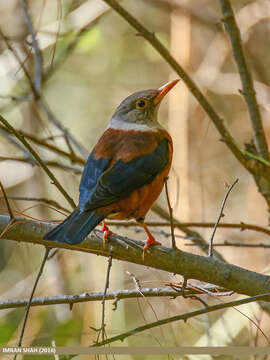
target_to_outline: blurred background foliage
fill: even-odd
[[[53,115],[84,148],[80,150],[71,144],[76,154],[84,158],[98,140],[115,108],[127,95],[138,90],[158,87],[176,76],[159,54],[117,14],[100,0],[28,0],[28,5],[42,55],[44,74],[42,94]],[[240,180],[226,206],[224,222],[245,222],[268,227],[267,208],[250,175],[240,165],[221,141],[219,135],[207,116],[183,84],[179,85],[162,104],[159,115],[160,121],[172,134],[175,146],[173,169],[170,174],[169,187],[175,217],[182,221],[215,221],[226,187],[238,177]],[[239,143],[250,142],[252,133],[246,106],[238,90],[241,86],[232,55],[229,40],[224,31],[218,2],[213,0],[126,0],[121,3],[140,21],[161,40],[202,89]],[[69,146],[62,133],[48,118],[47,114],[31,99],[29,82],[13,53],[7,46],[7,42],[14,48],[33,78],[34,62],[31,40],[19,0],[0,1],[0,112],[15,127],[69,151]],[[263,332],[270,337],[269,314],[253,303],[240,307],[242,314],[233,308],[192,319],[185,323],[177,322],[131,337],[119,346],[148,346],[267,345],[265,338],[249,318],[256,320]],[[32,307],[23,345],[48,345],[54,340],[57,346],[88,345],[97,339],[97,333],[91,328],[99,328],[101,321],[101,305],[98,301],[74,305],[71,311],[67,305]],[[252,70],[266,134],[269,139],[270,83],[270,61],[269,50],[270,28],[270,4],[268,0],[233,0],[232,4],[235,10],[249,64]],[[67,251],[61,251],[48,262],[35,296],[44,296],[104,290],[107,259],[92,255]],[[12,143],[5,133],[0,131],[0,178],[9,196],[53,199],[71,211],[66,201],[38,166],[33,165],[24,151]],[[109,337],[148,322],[200,308],[200,303],[179,297],[174,300],[168,298],[121,300],[114,312],[111,300],[106,303],[106,333]],[[2,240],[0,244],[0,295],[2,300],[28,297],[44,252],[41,247]],[[171,281],[177,282],[180,278],[167,273],[132,264],[113,261],[109,290],[134,288],[133,281],[126,271],[132,272],[144,287],[159,287]],[[81,166],[52,152],[33,144],[43,159],[51,163],[51,169],[71,196],[77,203]],[[228,262],[260,272],[269,273],[269,249],[258,249],[219,247],[220,251]],[[20,201],[9,199],[15,214],[51,221],[61,220],[67,214],[39,201]],[[0,310],[0,345],[15,345],[24,313],[23,309]],[[267,242],[267,235],[219,228],[214,242],[231,241],[249,243]],[[145,235],[139,229],[118,227],[113,231],[144,241]],[[176,242],[179,248],[201,254],[198,248],[185,246],[190,240],[179,237]],[[156,227],[154,231],[165,246],[170,246],[170,238]],[[198,229],[207,241],[212,229]],[[163,193],[157,202],[164,208],[168,209]],[[7,214],[5,202],[0,198],[0,213]],[[196,359],[190,355],[170,357],[174,359]],[[225,300],[203,297],[210,304]],[[160,220],[156,214],[150,212],[147,220]],[[129,355],[126,359],[138,359],[143,357]],[[215,358],[227,359],[226,355]]]

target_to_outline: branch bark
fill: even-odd
[[[154,268],[185,276],[186,278],[199,280],[217,285],[241,294],[254,295],[270,292],[270,276],[265,275],[250,271],[240,267],[222,262],[218,259],[200,256],[177,250],[177,251],[161,246],[152,247],[151,250],[146,252],[144,262],[142,258],[143,243],[139,241],[116,235],[111,235],[111,240],[103,249],[103,235],[101,231],[96,230],[91,233],[91,235],[78,246],[71,246],[67,244],[56,243],[42,240],[42,236],[48,231],[54,227],[50,224],[32,220],[30,221],[23,218],[17,218],[17,220],[5,233],[5,239],[36,244],[56,248],[63,248],[75,251],[82,251],[113,258]],[[9,216],[0,215],[0,232],[9,224]]]
[[[168,288],[141,288],[140,291],[136,289],[126,290],[107,291],[105,298],[106,301],[111,300],[117,301],[123,299],[137,298],[148,297],[166,297],[175,298],[182,295],[181,290],[177,291],[171,288],[167,287]],[[39,306],[50,305],[67,304],[71,305],[78,303],[92,301],[101,301],[104,296],[104,292],[92,292],[90,293],[86,292],[86,293],[67,295],[55,296],[41,297],[33,298],[31,302],[31,306]],[[16,299],[14,300],[6,300],[0,301],[0,310],[5,309],[25,307],[30,299]],[[214,296],[228,295],[227,291],[223,293],[224,289],[219,288],[220,293],[215,293],[216,288],[217,287],[213,286],[207,288],[207,294]],[[204,294],[203,290],[189,289],[185,289],[185,295],[187,296],[199,294]]]

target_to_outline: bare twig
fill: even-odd
[[[77,148],[81,155],[85,158],[87,158],[89,152],[88,151],[85,147],[76,140],[74,136],[70,134],[70,133],[54,115],[45,100],[46,99],[39,99],[39,104],[41,109],[46,115],[49,121],[53,123],[59,130],[61,130],[64,136],[69,139],[72,144]]]
[[[36,144],[49,150],[55,153],[71,160],[72,163],[77,163],[81,165],[85,165],[85,160],[81,157],[77,156],[74,152],[72,154],[63,150],[60,148],[52,144],[50,144],[43,139],[37,137],[31,134],[25,132],[21,130],[15,130],[22,135],[22,136]],[[11,133],[4,126],[0,125],[0,131],[3,131],[8,134]],[[19,149],[24,150],[24,147]]]
[[[172,283],[166,284],[164,285],[168,285],[173,289],[182,293],[183,291],[184,286],[187,294],[188,295],[192,296],[192,293],[189,292],[192,290],[197,290],[201,291],[201,294],[205,294],[216,297],[223,296],[231,296],[233,293],[233,291],[227,291],[226,289],[222,289],[225,291],[220,291],[220,288],[214,286],[210,284],[203,285],[193,284],[188,284],[188,287],[187,285],[187,281],[184,279],[182,283]]]
[[[189,229],[189,227],[187,226],[182,226],[181,222],[180,222],[173,218],[173,222],[177,228],[178,228],[186,234],[191,240],[196,242],[202,250],[206,253],[208,252],[208,248],[209,246],[205,239],[197,232],[193,230]],[[170,221],[170,217],[168,213],[162,208],[156,204],[150,209],[155,212],[157,214],[162,218],[168,221]],[[215,257],[222,261],[225,261],[222,255],[218,252],[214,250]]]
[[[76,174],[81,174],[83,169],[79,167],[71,165],[66,165],[60,162],[47,160],[41,159],[44,165],[48,167],[58,168],[63,170],[66,171],[71,171],[75,173]],[[15,161],[24,163],[28,163],[33,166],[34,165],[39,165],[39,163],[34,160],[31,156],[23,157],[14,157],[4,156],[0,156],[0,161]]]
[[[21,6],[22,7],[26,22],[27,27],[32,40],[32,43],[34,51],[35,72],[35,79],[34,83],[36,91],[36,94],[40,94],[39,93],[41,89],[42,77],[42,58],[41,54],[35,34],[30,16],[28,12],[25,0],[20,0]]]
[[[101,338],[103,342],[105,338],[105,302],[107,291],[109,287],[110,269],[111,271],[112,263],[112,258],[110,255],[108,259],[108,264],[106,278],[105,287],[102,300],[102,313],[101,330]]]
[[[242,231],[249,230],[263,233],[270,236],[270,230],[267,228],[252,224],[247,224],[243,222],[239,223],[221,223],[217,224],[217,228],[236,229]],[[209,228],[213,228],[216,224],[213,222],[178,222],[174,219],[173,226],[179,229],[190,227]],[[111,226],[128,227],[133,227],[137,226],[135,222],[129,221],[128,222],[124,221],[107,221],[106,223]],[[153,221],[151,222],[146,222],[146,225],[150,227],[170,227],[172,222],[163,222]],[[155,206],[152,210],[155,211],[154,212],[160,208]]]
[[[241,92],[243,95],[247,104],[253,128],[256,148],[261,157],[269,161],[269,155],[267,143],[262,123],[262,118],[259,110],[259,106],[257,100],[251,73],[247,62],[245,56],[242,44],[241,38],[240,31],[237,25],[233,10],[231,5],[230,0],[219,0],[223,15],[223,21],[225,25],[225,28],[228,33],[230,37],[231,42],[234,56],[241,80],[243,89]]]
[[[72,199],[64,189],[62,186],[53,174],[44,163],[40,157],[37,153],[32,147],[24,138],[21,134],[19,134],[13,126],[6,120],[0,115],[0,122],[2,122],[6,127],[8,129],[14,134],[16,138],[21,141],[21,142],[31,154],[34,158],[39,164],[53,182],[53,183],[58,189],[66,199],[68,201],[72,208],[75,208],[76,205]]]
[[[14,220],[15,218],[10,205],[9,202],[9,201],[4,188],[0,180],[0,187],[3,194],[3,196],[5,200],[6,204],[10,217],[10,221]]]
[[[50,250],[51,249],[47,248],[46,247],[45,252],[39,271],[35,280],[35,282],[31,292],[30,297],[27,303],[25,315],[22,327],[18,344],[18,346],[19,348],[22,344],[22,342],[25,330],[28,317],[31,305],[32,300],[39,280],[42,274],[43,270],[45,266],[46,261],[48,257]],[[14,360],[16,359],[17,355],[15,355]]]
[[[195,311],[175,316],[147,324],[136,328],[98,343],[91,345],[94,347],[101,346],[112,343],[116,341],[121,340],[122,341],[128,337],[146,330],[159,326],[173,322],[181,320],[187,321],[187,320],[196,316],[208,313],[222,309],[226,308],[233,307],[248,303],[254,302],[259,300],[263,300],[265,297],[269,297],[270,293],[267,293],[247,298],[226,303],[219,304],[212,306],[205,307],[202,309]]]
[[[29,154],[21,144],[15,139],[14,138],[7,130],[3,125],[0,125],[0,134],[2,134],[10,143],[21,151],[26,155],[24,156],[28,156],[28,154]]]
[[[142,291],[142,287],[141,287],[139,279],[132,273],[128,271],[125,272],[132,278],[132,279],[136,289],[141,295],[142,298],[144,298],[147,304],[151,309],[156,319],[157,321],[158,319],[155,309],[149,300],[144,295]],[[139,299],[137,297],[137,304],[140,312],[145,323],[146,325],[147,321],[145,317],[144,312],[142,309]],[[166,342],[164,334],[162,329],[160,326],[160,332],[164,342]],[[161,345],[158,339],[155,340],[159,343],[160,347]]]
[[[31,90],[31,91],[35,98],[38,98],[39,96],[35,87],[35,85],[32,80],[31,76],[26,67],[24,63],[20,58],[16,50],[10,43],[6,37],[2,32],[0,29],[0,34],[6,45],[9,50],[11,51],[15,58],[18,63],[23,70],[26,77],[29,83]],[[27,97],[21,97],[21,102],[29,98]]]
[[[135,289],[138,291],[140,291],[142,288],[140,284],[140,282],[135,275],[136,274],[131,273],[130,271],[126,271],[126,272],[132,279],[135,286]]]
[[[167,201],[169,211],[170,219],[171,232],[172,248],[173,250],[177,249],[175,238],[174,232],[173,219],[173,210],[171,206],[169,197],[168,188],[168,182],[166,178],[165,183],[165,189]]]
[[[214,238],[217,228],[217,226],[223,216],[224,216],[223,211],[228,197],[231,191],[236,184],[239,180],[238,177],[228,188],[226,192],[225,196],[222,202],[218,217],[216,222],[210,239],[208,252],[208,256],[212,256],[213,254],[213,242]]]
[[[8,200],[8,198],[6,194],[5,190],[1,182],[0,183],[0,188],[3,194],[3,196],[5,200],[8,211],[10,218],[8,223],[5,228],[1,231],[0,232],[0,238],[3,238],[6,233],[13,225],[16,221],[16,219],[14,215]]]
[[[261,243],[255,244],[240,243],[236,243],[228,241],[224,241],[224,243],[217,243],[212,245],[215,247],[236,247],[243,248],[241,247],[252,248],[270,248],[270,245],[268,244]],[[184,244],[187,246],[196,246],[196,244]]]
[[[70,210],[67,209],[54,200],[45,198],[31,197],[24,197],[12,196],[8,196],[8,199],[12,200],[23,201],[28,201],[41,202],[49,205],[56,208],[57,209],[63,211],[67,213],[70,213]],[[1,195],[0,197],[1,199]]]

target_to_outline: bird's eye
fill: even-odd
[[[149,102],[145,99],[141,99],[137,100],[136,104],[136,108],[140,110],[141,110],[145,109],[148,103]]]

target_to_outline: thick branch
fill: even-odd
[[[144,262],[142,258],[143,242],[137,241],[116,235],[111,236],[111,240],[103,249],[103,234],[99,231],[93,231],[89,237],[78,246],[71,246],[67,244],[60,244],[42,240],[43,234],[54,227],[47,223],[35,221],[29,221],[18,217],[18,221],[5,232],[5,238],[12,240],[37,244],[59,248],[63,248],[92,253],[108,257],[110,255],[114,258],[182,275],[190,279],[196,279],[217,285],[241,294],[252,295],[262,294],[270,291],[270,277],[241,268],[237,266],[225,263],[216,259],[192,254],[181,251],[177,251],[159,246],[152,247],[149,251],[146,252]],[[0,215],[0,232],[9,224],[9,217]]]
[[[243,90],[242,92],[248,107],[249,112],[253,128],[255,140],[256,147],[258,152],[262,158],[269,160],[269,155],[268,148],[262,122],[261,113],[260,115],[259,107],[256,96],[254,85],[249,67],[247,62],[245,56],[242,44],[240,31],[237,25],[233,10],[231,5],[230,0],[219,0],[223,15],[223,19],[225,26],[226,31],[227,31],[230,37],[234,57],[237,65],[241,80]]]

